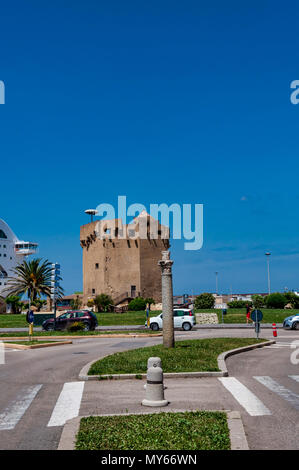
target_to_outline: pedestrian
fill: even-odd
[[[252,321],[250,317],[251,311],[251,309],[249,305],[247,303],[246,308],[246,322],[248,325],[249,321],[250,320]]]

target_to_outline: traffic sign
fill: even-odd
[[[255,322],[259,322],[262,321],[263,317],[263,315],[261,311],[256,309],[252,311],[251,316],[251,320]]]
[[[29,323],[33,323],[34,321],[34,312],[32,311],[28,311],[26,317],[26,321]]]

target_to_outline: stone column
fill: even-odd
[[[172,274],[172,266],[173,262],[170,258],[170,251],[162,251],[162,260],[159,261],[158,264],[161,268],[162,274],[162,302],[163,324],[163,344],[165,348],[170,348],[174,347],[174,335],[173,312],[173,297]]]

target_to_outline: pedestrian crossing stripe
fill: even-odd
[[[254,394],[244,385],[237,379],[233,377],[221,377],[219,379],[225,387],[233,396],[247,412],[250,416],[258,416],[271,415],[270,410],[260,401],[258,397]]]
[[[278,395],[283,398],[292,405],[295,409],[299,410],[299,395],[298,395],[277,382],[270,377],[268,376],[254,376],[253,378],[255,379],[266,387],[273,392],[274,392]]]
[[[13,429],[23,416],[29,407],[39,391],[43,385],[39,384],[22,390],[17,397],[18,398],[9,405],[0,415],[0,430],[8,430]]]
[[[70,383],[65,383],[56,404],[49,422],[47,426],[49,427],[58,426],[63,426],[67,420],[77,417],[79,413],[85,382],[68,382]]]

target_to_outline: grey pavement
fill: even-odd
[[[0,365],[1,392],[0,397],[0,449],[57,449],[63,427],[62,425],[48,426],[51,417],[61,397],[65,384],[77,385],[79,372],[86,363],[109,354],[128,349],[162,343],[162,337],[137,338],[119,338],[74,339],[72,345],[36,350],[11,350],[5,354],[5,364]],[[241,413],[250,449],[298,449],[298,411],[295,407],[299,384],[290,378],[299,374],[298,365],[290,364],[291,342],[299,339],[299,332],[283,331],[278,332],[277,345],[252,351],[231,357],[227,361],[229,374],[238,380],[259,398],[270,411],[272,415],[262,416],[250,416],[246,410],[217,378],[177,379],[166,379],[166,397],[170,402],[168,409],[218,409],[235,410]],[[140,403],[144,396],[144,380],[128,380],[126,381],[112,381],[84,382],[84,393],[80,397],[78,413],[82,415],[105,413],[124,413],[144,410]],[[220,337],[255,337],[253,328],[224,330],[214,329],[194,330],[190,332],[176,331],[176,339]],[[269,390],[255,379],[257,375],[271,377],[293,393],[293,403]],[[28,391],[37,385],[42,386],[28,406],[21,401]],[[260,333],[263,338],[272,339],[272,332],[266,329]],[[18,406],[24,407],[24,413],[18,417]],[[4,429],[9,423],[12,429]],[[72,408],[71,404],[65,408]]]
[[[229,324],[223,323],[225,324],[217,324],[195,325],[192,330],[213,329],[253,329],[253,323],[247,324]],[[148,329],[143,325],[112,325],[110,326],[98,326],[95,330],[104,331],[111,331],[142,330],[146,331]],[[0,333],[15,332],[28,332],[28,327],[22,328],[15,328],[9,327],[11,328],[0,328]],[[260,328],[272,329],[272,324],[262,323]],[[34,327],[34,331],[38,332],[42,331],[42,327]],[[281,329],[283,324],[276,324],[277,329]],[[176,331],[182,331],[181,329]]]

